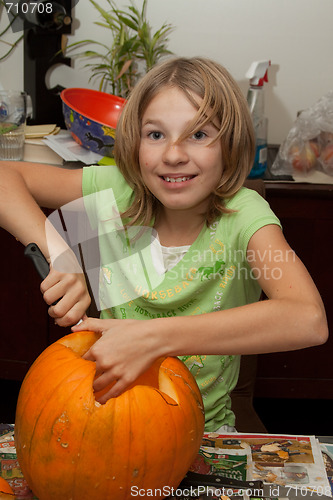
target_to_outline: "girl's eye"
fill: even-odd
[[[207,137],[206,133],[200,130],[193,134],[192,138],[193,138],[197,140],[201,140]]]
[[[163,136],[164,135],[160,132],[156,131],[153,131],[148,134],[148,137],[155,141],[161,139]]]

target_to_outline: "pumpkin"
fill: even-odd
[[[10,499],[12,500],[14,496],[14,493],[11,487],[7,481],[4,478],[0,477],[0,498],[1,500]]]
[[[92,386],[95,374],[95,363],[81,358],[100,336],[94,332],[77,332],[66,336],[46,348],[31,367],[22,384],[18,399],[15,426],[15,442],[19,463],[24,476],[35,495],[41,500],[124,500],[136,496],[162,498],[168,496],[172,488],[176,488],[194,460],[200,447],[204,426],[204,417],[201,395],[195,380],[186,367],[179,359],[170,357],[157,360],[126,392],[102,405],[96,401]]]

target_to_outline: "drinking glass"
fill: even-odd
[[[25,131],[26,119],[31,113],[31,99],[29,95],[22,91],[0,90],[0,160],[23,160],[24,151]]]

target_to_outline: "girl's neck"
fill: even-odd
[[[189,214],[182,214],[177,211],[166,211],[162,210],[157,216],[155,222],[154,227],[157,231],[160,242],[163,246],[179,246],[190,245],[194,243],[200,233],[205,222],[205,218],[203,215],[199,215],[190,217]]]

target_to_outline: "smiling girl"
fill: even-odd
[[[149,253],[143,249],[135,264],[144,262],[142,272],[147,281],[138,282],[134,265],[128,273],[120,263],[116,267],[109,239],[100,237],[102,319],[87,318],[71,330],[93,330],[104,334],[83,357],[96,362],[95,390],[99,391],[116,382],[100,399],[101,403],[120,394],[159,356],[180,356],[196,378],[204,399],[207,431],[215,431],[226,425],[233,426],[235,422],[229,394],[237,383],[240,355],[299,349],[325,342],[328,334],[324,308],[319,294],[307,271],[285,240],[278,220],[266,202],[257,193],[242,186],[251,168],[254,156],[254,138],[251,119],[246,101],[236,83],[225,69],[215,62],[201,58],[168,60],[150,71],[135,88],[125,107],[117,127],[115,151],[116,166],[95,166],[73,171],[40,165],[13,163],[2,168],[0,177],[4,195],[1,200],[1,224],[25,244],[34,240],[50,260],[53,249],[47,246],[44,227],[45,217],[37,205],[57,208],[83,195],[86,209],[92,224],[100,229],[100,235],[105,235],[105,224],[112,219],[107,192],[111,190],[126,233],[137,226],[151,228]],[[80,273],[66,274],[52,269],[41,286],[45,301],[50,304],[62,299],[48,311],[61,327],[73,324],[83,315],[89,302],[83,277]],[[136,296],[123,292],[123,301],[114,293],[120,284],[120,274],[128,286],[131,281]],[[139,254],[133,242],[124,238],[122,251],[133,258]],[[258,301],[262,289],[269,300]]]

